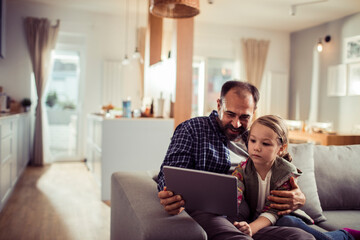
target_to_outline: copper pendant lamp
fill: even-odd
[[[159,17],[172,18],[188,18],[193,17],[199,14],[200,10],[199,9],[199,0],[151,0],[150,3],[150,12],[154,15]]]

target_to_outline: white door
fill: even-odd
[[[79,52],[72,50],[54,50],[52,54],[52,68],[49,77],[45,94],[45,104],[47,113],[48,123],[50,152],[54,161],[74,159],[78,154],[78,149],[77,138],[78,134],[79,92],[80,68],[80,56]]]

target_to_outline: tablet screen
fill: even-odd
[[[185,209],[192,210],[199,210],[212,213],[229,216],[237,216],[237,180],[235,176],[204,171],[168,166],[163,167],[167,189],[177,194],[181,195],[185,202]]]

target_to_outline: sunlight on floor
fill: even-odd
[[[95,229],[104,229],[98,232],[109,232],[110,228],[110,208],[100,200],[100,190],[85,166],[83,163],[60,163],[56,164],[52,164],[48,171],[38,180],[37,187],[46,197],[53,207],[59,218],[63,220],[64,226],[68,229],[71,239],[97,239],[93,237],[99,234],[95,232]],[[81,227],[90,226],[86,231],[79,233],[79,225],[83,225]],[[102,239],[109,239],[109,235]],[[85,172],[85,174],[79,174],[79,172]]]

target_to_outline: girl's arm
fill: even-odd
[[[243,200],[244,196],[244,194],[245,186],[243,180],[244,182],[243,171],[243,170],[247,162],[246,160],[245,162],[239,163],[239,164],[235,169],[232,174],[234,176],[237,178],[237,194],[238,208]]]
[[[270,207],[272,202],[268,199],[266,201],[265,199],[265,204],[263,208],[262,212],[259,217],[259,218],[261,217],[268,220],[267,221],[271,224],[269,225],[274,225],[279,217],[277,214],[279,210]],[[276,190],[288,190],[291,188],[290,181],[288,180],[281,185],[276,188]]]
[[[271,226],[272,224],[269,219],[268,219],[265,217],[259,216],[257,219],[249,224],[251,229],[252,235],[254,235],[261,229],[268,226]]]

